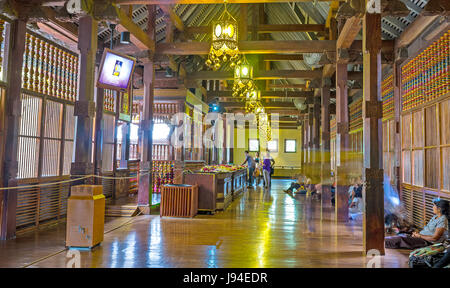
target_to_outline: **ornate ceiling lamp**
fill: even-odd
[[[212,30],[212,43],[209,55],[206,64],[214,70],[218,70],[222,64],[230,60],[230,67],[234,68],[239,58],[238,39],[238,27],[236,19],[227,11],[226,1],[224,1],[225,9],[217,21],[213,21]]]
[[[232,96],[236,98],[240,97],[243,100],[249,92],[251,93],[256,87],[253,81],[253,68],[248,62],[244,55],[243,62],[238,61],[237,65],[234,72],[234,79],[233,92]]]

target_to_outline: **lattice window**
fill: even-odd
[[[112,90],[106,89],[104,89],[104,110],[107,111],[111,112],[115,112],[116,100],[116,92]]]
[[[75,123],[74,109],[74,105],[66,105],[65,113],[64,138],[64,144],[63,167],[63,175],[70,175],[71,163],[72,163],[74,148]]]
[[[42,106],[42,99],[38,97],[22,94],[21,119],[19,129],[18,154],[18,178],[33,178],[38,177],[39,154]]]
[[[113,170],[114,135],[115,116],[105,114],[103,117],[104,118],[102,130],[103,132],[103,136],[102,159],[102,172],[108,172]]]
[[[382,94],[383,116],[383,121],[384,121],[388,120],[394,116],[394,91],[393,78],[393,74],[391,74],[385,78],[382,82],[381,89]]]
[[[362,129],[363,125],[362,110],[363,99],[361,96],[360,98],[353,102],[349,105],[349,130],[350,132],[354,132],[355,130]]]
[[[403,111],[409,110],[431,101],[450,94],[450,72],[449,68],[450,62],[450,30],[425,49],[417,56],[402,66],[402,97]]]
[[[27,90],[74,102],[76,100],[78,81],[78,55],[71,52],[29,31],[26,35],[25,49],[22,74],[22,87]]]
[[[56,102],[50,101],[46,101],[45,117],[42,160],[42,171],[41,176],[55,176],[59,175],[60,159],[61,141],[61,132],[63,117],[63,104]]]

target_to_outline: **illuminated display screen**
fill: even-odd
[[[106,49],[104,53],[103,58],[102,65],[99,72],[98,82],[98,86],[104,88],[124,90],[128,89],[130,83],[131,77],[133,73],[135,64],[135,60],[131,58],[117,54],[107,49]]]

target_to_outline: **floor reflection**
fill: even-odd
[[[362,225],[359,221],[348,224],[335,223],[332,208],[322,210],[320,202],[304,195],[288,194],[282,191],[288,187],[291,181],[274,179],[270,190],[260,186],[250,189],[232,203],[226,211],[210,215],[199,215],[193,219],[171,218],[161,218],[157,216],[140,216],[133,218],[130,223],[105,235],[104,242],[92,251],[81,251],[81,266],[86,267],[216,267],[364,267],[366,260],[362,255]],[[36,237],[20,238],[0,246],[0,267],[17,267],[48,255],[64,246],[64,230],[59,229],[38,232]],[[67,260],[64,252],[36,263],[31,267],[65,267]],[[381,262],[387,267],[405,267],[406,256],[400,253],[391,251]],[[125,222],[122,218],[112,219],[107,230]],[[49,248],[39,255],[37,249],[45,243]]]

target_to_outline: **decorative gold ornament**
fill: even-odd
[[[212,42],[210,52],[206,64],[214,70],[218,70],[223,63],[230,61],[230,67],[234,68],[239,59],[238,38],[238,28],[236,19],[229,13],[225,1],[225,7],[224,11],[218,19],[217,21],[213,21],[212,30]]]
[[[236,98],[240,98],[241,100],[245,100],[247,94],[255,90],[256,86],[253,80],[253,68],[248,62],[244,55],[243,61],[238,61],[236,68],[235,66],[234,79],[233,92],[232,96]]]

